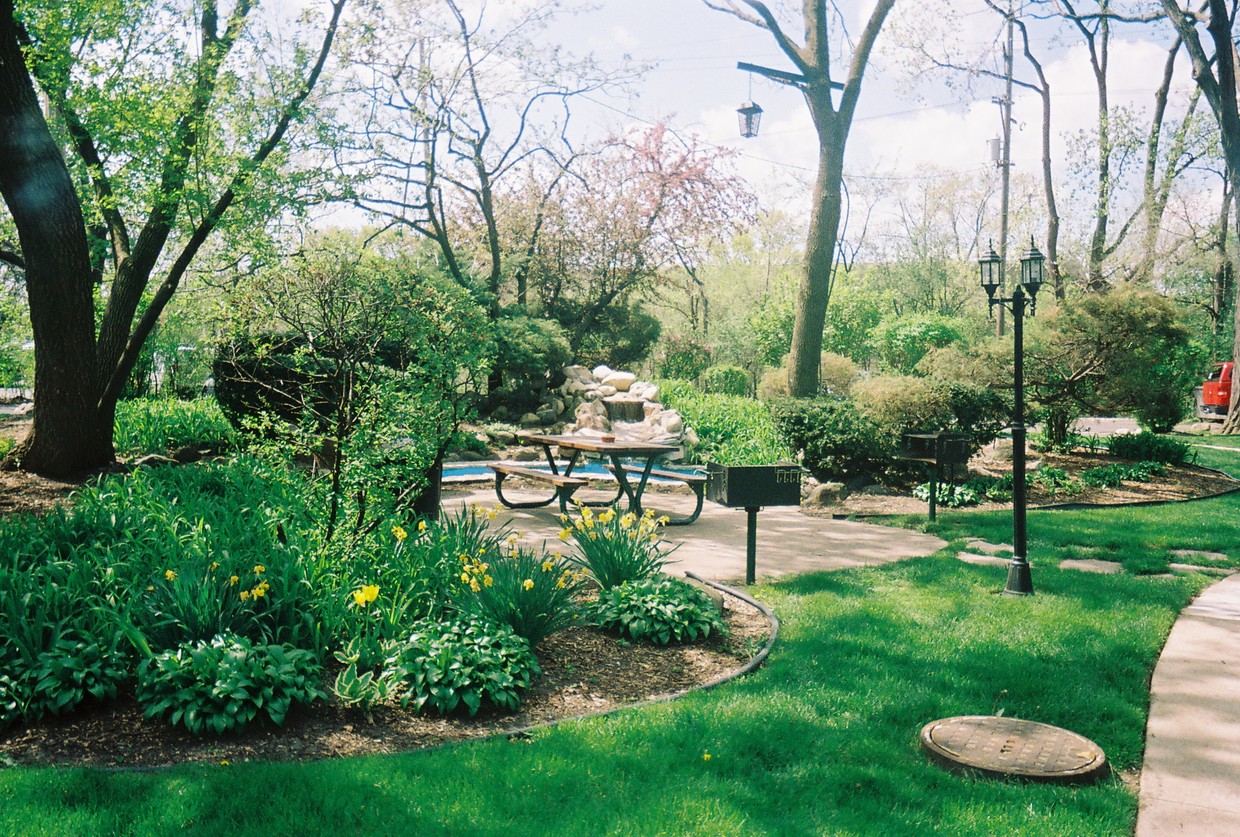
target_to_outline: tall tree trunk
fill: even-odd
[[[95,367],[94,317],[90,255],[80,205],[64,161],[46,123],[20,49],[13,0],[0,0],[0,190],[16,225],[26,267],[26,283],[35,348],[35,390],[39,397],[31,432],[16,456],[21,468],[50,476],[66,476],[98,467],[113,459],[111,416],[101,417],[97,408],[100,384]]]
[[[805,263],[798,294],[792,341],[789,375],[789,391],[795,397],[810,397],[817,393],[824,324],[832,288],[832,273],[840,223],[842,170],[845,137],[839,137],[837,120],[815,119],[819,132],[820,152],[807,239]]]

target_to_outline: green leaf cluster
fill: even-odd
[[[726,631],[726,625],[718,608],[704,592],[688,583],[667,577],[654,576],[628,582],[600,593],[597,601],[591,605],[592,617],[599,626],[629,639],[649,642],[658,645],[696,641]]]
[[[1125,434],[1113,436],[1108,439],[1106,445],[1112,454],[1123,459],[1141,462],[1148,461],[1172,465],[1181,465],[1195,460],[1195,455],[1191,447],[1185,442],[1148,432],[1135,434]]]
[[[557,555],[542,554],[515,547],[486,561],[470,560],[464,563],[461,578],[465,582],[453,604],[463,612],[508,627],[534,647],[550,634],[570,625],[578,616],[577,600],[584,575],[569,560]]]
[[[452,621],[422,620],[414,624],[408,637],[389,659],[386,675],[400,684],[402,705],[433,709],[441,714],[449,714],[463,704],[471,716],[476,714],[486,701],[503,710],[514,711],[520,706],[520,691],[530,686],[532,676],[542,672],[528,642],[507,627],[475,617]]]
[[[619,514],[614,507],[597,515],[588,507],[582,507],[575,519],[566,519],[565,535],[572,534],[574,548],[571,561],[586,570],[604,591],[628,582],[644,579],[662,571],[671,551],[663,549],[659,532],[660,524],[651,511],[639,518],[631,513]]]
[[[145,660],[139,665],[136,695],[147,717],[165,717],[174,725],[182,725],[196,736],[208,733],[217,735],[241,730],[261,715],[282,726],[291,707],[296,704],[307,704],[326,697],[320,686],[321,668],[313,653],[286,645],[255,645],[245,638],[234,635],[220,635],[210,640],[191,643],[163,652]]]

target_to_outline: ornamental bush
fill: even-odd
[[[485,701],[505,711],[515,711],[520,705],[520,691],[529,687],[532,677],[542,672],[528,642],[505,626],[475,617],[451,621],[421,620],[413,625],[411,633],[389,660],[390,677],[399,684],[401,704],[421,710],[429,707],[442,714],[450,713],[462,705],[474,716]]]
[[[605,630],[614,631],[629,639],[648,641],[657,645],[695,641],[708,638],[712,632],[719,634],[726,632],[726,624],[714,602],[701,590],[688,583],[662,575],[629,582],[600,592],[597,602],[592,605],[592,614],[597,624]]]
[[[771,414],[786,443],[802,455],[802,464],[819,480],[846,480],[881,473],[893,465],[898,437],[861,413],[851,402],[830,398],[790,399],[772,402]]]
[[[293,704],[308,704],[326,696],[320,688],[321,668],[311,652],[284,645],[256,645],[237,635],[220,635],[211,640],[186,644],[148,658],[139,666],[136,696],[147,718],[164,717],[173,725],[182,725],[196,736],[208,733],[217,735],[240,730],[261,715],[281,726]]]
[[[662,378],[695,380],[710,366],[712,357],[711,349],[693,336],[672,335],[664,337],[659,344],[654,360],[656,374]]]
[[[699,443],[690,453],[697,462],[709,460],[731,465],[768,464],[790,459],[792,452],[782,439],[767,404],[754,399],[730,395],[704,394],[689,385],[660,385],[664,404],[679,411],[686,425],[692,428],[699,438]]]
[[[1189,445],[1174,439],[1166,438],[1147,431],[1136,434],[1127,434],[1110,437],[1106,445],[1111,453],[1119,458],[1136,461],[1150,461],[1176,466],[1192,460],[1193,456]]]

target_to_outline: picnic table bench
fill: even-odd
[[[567,513],[567,508],[574,492],[579,488],[587,484],[587,479],[526,467],[516,463],[499,462],[488,464],[488,468],[495,472],[495,489],[498,500],[506,507],[516,509],[545,507],[558,499],[562,513]],[[549,483],[555,488],[553,495],[545,500],[523,502],[511,501],[503,496],[502,485],[507,476],[517,476]]]
[[[704,491],[708,476],[702,473],[674,470],[651,468],[646,476],[682,482],[694,492],[696,499],[696,507],[690,515],[682,517],[668,517],[668,525],[687,525],[693,523],[698,517],[702,511],[704,498]],[[640,475],[646,470],[643,466],[634,464],[622,464],[622,469],[630,474]],[[617,466],[609,464],[605,466],[614,473]]]

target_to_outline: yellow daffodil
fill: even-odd
[[[426,520],[420,520],[417,525],[417,530],[419,533],[427,531],[428,526]]]
[[[659,517],[657,522],[661,526],[667,526],[670,522],[670,517],[665,515],[660,517]]]
[[[620,526],[626,529],[632,526],[637,520],[637,516],[631,512],[629,512],[622,516],[620,520]]]
[[[254,565],[253,572],[254,574],[259,575],[263,574],[266,570],[265,566],[261,564]]]
[[[239,576],[235,575],[231,575],[228,581],[229,586],[236,586],[239,581]]]
[[[555,585],[557,589],[563,589],[567,586],[565,581],[562,577],[561,579],[557,580],[556,585]]]
[[[483,586],[490,588],[493,584],[493,580],[492,576],[488,575],[484,575],[483,580]]]
[[[560,521],[564,523],[569,523],[570,519],[569,515],[562,513],[559,516]]]
[[[467,572],[463,572],[460,577],[463,583],[469,583],[471,580],[471,575]]]
[[[523,588],[528,591],[532,589],[535,585],[533,579],[526,579],[523,583]]]
[[[599,523],[606,525],[610,523],[615,518],[615,513],[613,509],[609,509],[598,516]]]
[[[210,564],[209,569],[212,573],[219,567],[219,563],[214,561]]]
[[[177,577],[177,573],[170,569],[166,570],[164,574],[167,581],[174,581]]]
[[[542,563],[541,568],[544,573],[553,571],[555,567],[554,561],[547,560]]]
[[[479,592],[481,588],[479,584],[476,580],[471,578],[469,584],[472,591],[476,593]]]
[[[241,601],[248,601],[250,597],[250,592],[246,590],[242,590],[239,595]]]
[[[565,528],[559,531],[559,539],[563,541],[568,540],[572,533],[572,530],[568,528]]]
[[[404,528],[398,525],[394,525],[391,530],[392,534],[396,538],[398,542],[402,542],[407,538],[408,534]]]
[[[710,761],[712,757],[710,753],[704,753],[703,756],[703,760],[706,761]]]
[[[352,592],[352,596],[355,603],[360,607],[364,606],[369,603],[375,601],[380,589],[378,585],[364,585],[360,588]]]

